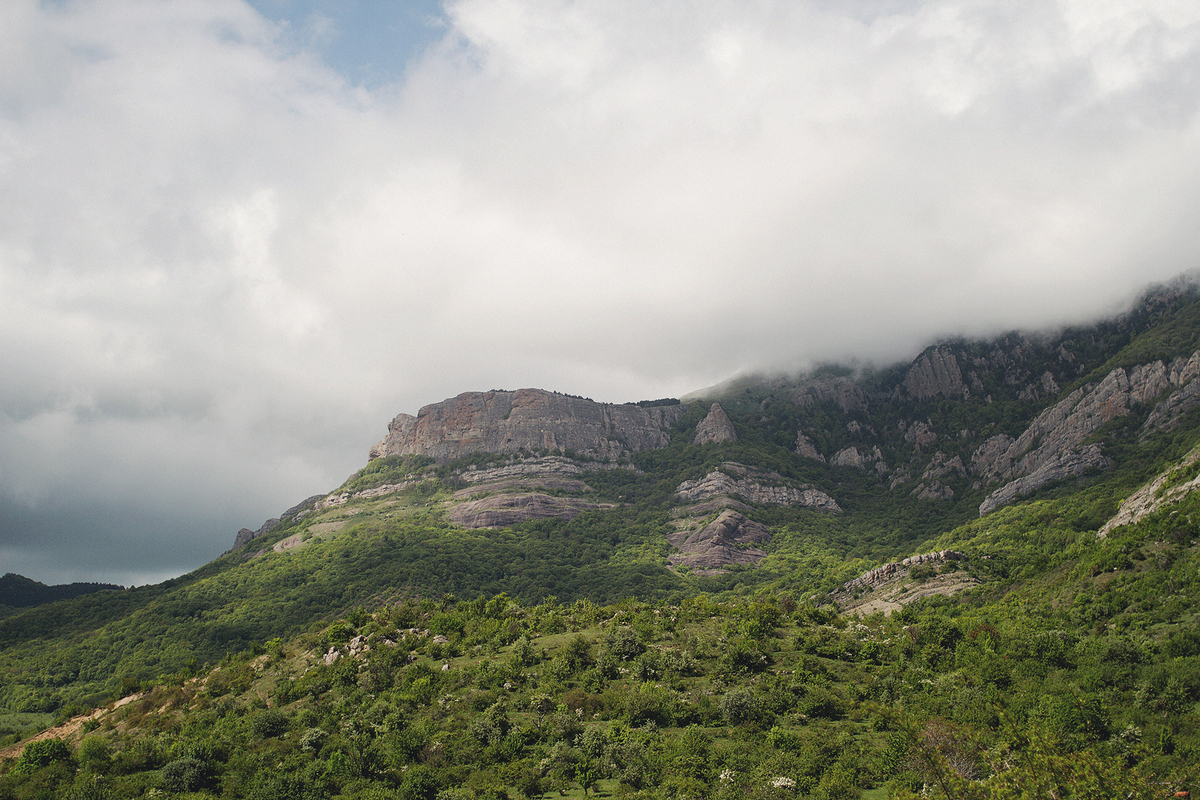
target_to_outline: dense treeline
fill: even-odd
[[[1188,786],[1200,745],[1200,638],[1189,601],[1197,591],[1195,533],[1164,516],[1090,549],[1077,540],[1060,563],[1060,577],[1031,582],[1002,601],[930,599],[892,615],[852,619],[785,593],[722,601],[700,594],[676,604],[557,602],[525,606],[503,594],[471,600],[402,600],[370,613],[360,608],[317,632],[286,642],[274,638],[224,662],[201,680],[170,675],[133,701],[93,721],[77,744],[31,744],[0,781],[0,797],[138,797],[154,791],[185,797],[416,798],[450,800],[597,793],[627,797],[855,798],[861,796],[1035,797],[1154,796]],[[1103,600],[1115,585],[1134,602],[1117,606]],[[1075,591],[1071,604],[1049,602],[1065,591]],[[1151,590],[1165,579],[1172,592]]]
[[[48,586],[42,583],[14,573],[7,573],[0,577],[0,617],[17,609],[26,608],[101,591],[117,591],[125,588],[119,585],[90,582],[79,582]]]

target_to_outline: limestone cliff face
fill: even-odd
[[[811,487],[792,485],[778,474],[755,469],[733,462],[726,462],[703,478],[692,481],[685,481],[676,488],[676,498],[683,503],[697,503],[720,497],[735,497],[750,503],[811,508],[817,510],[840,514],[841,509],[833,498],[827,494]],[[729,473],[733,473],[739,477],[732,477]]]
[[[1123,501],[1114,516],[1105,523],[1097,533],[1097,538],[1104,538],[1114,528],[1135,523],[1166,505],[1177,503],[1195,491],[1200,490],[1200,476],[1190,477],[1194,466],[1200,459],[1200,446],[1189,452],[1181,461],[1159,475]]]
[[[736,431],[726,412],[719,403],[713,403],[708,414],[698,425],[692,443],[699,445],[713,443],[734,442],[738,440]]]
[[[402,413],[390,423],[388,436],[370,449],[370,458],[412,454],[429,456],[439,461],[448,461],[474,452],[509,453],[545,450],[556,452],[569,451],[611,461],[626,452],[662,448],[669,443],[668,427],[683,415],[683,405],[645,407],[608,404],[536,389],[524,389],[516,391],[471,392],[422,408],[415,417]]]
[[[921,355],[911,366],[902,384],[909,396],[919,400],[927,400],[940,395],[949,399],[969,396],[969,390],[963,381],[963,374],[955,355],[947,346],[932,347]]]
[[[832,402],[844,413],[868,410],[868,394],[853,378],[842,376],[813,378],[802,381],[792,394],[792,402],[810,411],[821,403]]]
[[[1038,415],[1017,440],[999,435],[983,443],[972,456],[972,467],[988,481],[1008,481],[981,503],[980,513],[985,514],[1054,481],[1105,468],[1108,463],[1097,445],[1082,446],[1084,441],[1107,422],[1130,414],[1134,405],[1152,402],[1170,388],[1171,393],[1157,405],[1147,421],[1146,426],[1166,426],[1181,413],[1179,409],[1191,407],[1187,398],[1197,383],[1194,379],[1200,371],[1198,354],[1187,360],[1181,359],[1169,366],[1160,361],[1112,370],[1100,383],[1081,387]],[[1185,380],[1187,385],[1176,389]],[[1199,405],[1200,392],[1196,392]]]

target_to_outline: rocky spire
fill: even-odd
[[[711,443],[736,442],[738,438],[734,427],[728,416],[719,403],[713,403],[707,416],[697,426],[696,433],[692,443],[699,445]]]

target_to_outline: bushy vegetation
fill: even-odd
[[[699,594],[677,603],[555,601],[526,606],[507,596],[400,600],[369,612],[361,608],[299,638],[266,642],[193,679],[165,681],[97,720],[76,746],[52,739],[28,745],[0,782],[0,797],[86,796],[137,797],[153,791],[184,797],[513,798],[569,793],[648,798],[929,796],[970,797],[1100,796],[1147,797],[1188,785],[1200,747],[1200,639],[1192,606],[1200,562],[1191,532],[1164,515],[1100,543],[1064,533],[1056,568],[996,598],[985,589],[967,600],[929,599],[887,617],[846,618],[816,601],[774,592],[738,599]],[[1052,504],[1010,516],[1005,525],[1033,536]],[[972,540],[985,552],[990,531],[971,530]],[[1128,603],[1107,602],[1118,586]],[[1004,569],[1023,569],[1023,559],[1010,559]],[[1113,571],[1113,553],[1129,559]]]
[[[967,465],[979,444],[997,433],[1016,437],[1056,396],[1028,389],[1053,367],[1066,393],[1119,367],[1188,355],[1200,342],[1200,301],[1187,292],[1119,319],[1040,338],[1010,334],[989,342],[949,342],[957,359],[978,366],[969,398],[914,400],[897,391],[876,391],[869,415],[829,399],[798,402],[787,383],[749,382],[722,402],[739,433],[736,443],[691,444],[707,404],[688,404],[664,449],[634,453],[617,465],[575,458],[593,498],[615,508],[476,531],[451,524],[447,509],[468,485],[461,474],[546,454],[476,454],[447,465],[412,456],[375,459],[320,505],[309,504],[269,533],[187,575],[155,586],[104,592],[5,613],[0,623],[0,743],[14,747],[0,771],[0,798],[387,798],[457,800],[603,795],[633,798],[817,798],[1150,797],[1190,788],[1200,744],[1200,498],[1192,495],[1102,539],[1095,533],[1133,490],[1166,469],[1175,487],[1197,475],[1180,461],[1200,442],[1200,411],[1153,435],[1141,429],[1153,406],[1140,404],[1093,434],[1112,464],[1105,472],[1045,487],[1028,499],[979,518],[978,505],[991,489],[962,467],[938,473],[948,494],[936,503],[916,496],[923,472],[954,461]],[[745,514],[771,531],[762,562],[707,576],[668,566],[679,484],[731,466],[742,463],[794,486],[812,485],[835,497],[843,513],[743,503]],[[930,596],[887,615],[844,616],[835,604],[844,583],[875,565],[942,548],[967,553],[966,562],[923,564],[899,578],[910,588],[931,586],[953,569],[976,588],[953,597]],[[863,470],[796,455],[798,431],[827,456],[846,446],[879,448],[888,461]],[[898,368],[861,372],[825,365],[812,378],[840,381],[853,374],[868,389],[898,385]],[[77,729],[19,747],[25,734],[74,717]],[[940,431],[932,448],[905,433],[924,419]]]

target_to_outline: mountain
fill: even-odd
[[[7,606],[11,608],[25,608],[100,591],[113,591],[124,590],[122,586],[110,584],[79,582],[49,586],[14,573],[6,573],[0,579],[0,607]]]
[[[232,550],[191,573],[155,586],[98,593],[11,612],[0,623],[0,709],[46,723],[48,714],[79,718],[57,734],[77,743],[88,728],[115,755],[104,770],[70,749],[27,768],[30,776],[72,761],[80,775],[108,775],[120,797],[161,789],[200,796],[488,797],[590,786],[588,774],[631,796],[855,797],[860,789],[973,797],[1037,775],[1017,775],[1017,762],[1077,783],[1044,792],[1080,797],[1088,779],[1130,797],[1124,773],[1179,786],[1200,746],[1200,635],[1196,634],[1200,476],[1200,289],[1184,282],[1150,290],[1125,314],[1087,326],[932,344],[908,363],[879,367],[824,366],[803,375],[750,376],[682,398],[613,405],[539,389],[472,391],[398,416],[344,484],[235,535]],[[289,788],[271,784],[268,763],[307,771]],[[0,777],[0,798],[34,791],[23,773]],[[1061,751],[1092,771],[1085,775],[1054,760]]]

